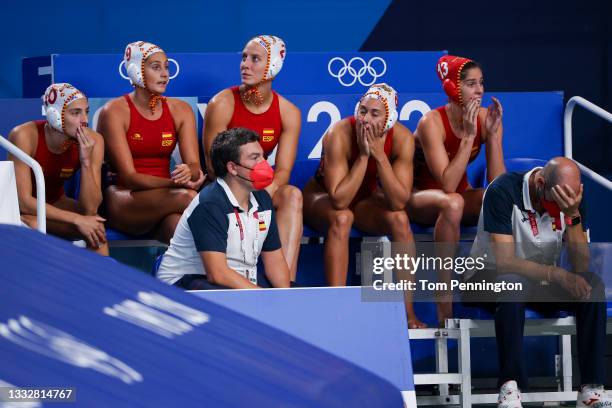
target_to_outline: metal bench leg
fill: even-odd
[[[444,337],[440,337],[435,340],[436,346],[436,373],[448,373],[448,340]],[[449,384],[438,384],[439,388],[439,392],[440,396],[449,396]],[[440,331],[443,332],[443,330]]]
[[[459,350],[459,372],[462,378],[460,401],[461,407],[467,408],[472,406],[471,389],[471,378],[470,333],[468,325],[469,320],[461,319],[459,321],[460,334],[458,352]]]
[[[563,392],[572,392],[572,363],[571,340],[571,335],[562,335],[560,340],[561,344],[562,365],[563,381]]]

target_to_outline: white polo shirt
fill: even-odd
[[[513,235],[516,256],[528,260],[541,264],[552,265],[557,263],[561,254],[563,234],[565,230],[564,214],[561,212],[560,228],[556,228],[553,224],[553,218],[546,212],[539,214],[532,206],[529,191],[529,179],[532,173],[542,167],[537,167],[526,173],[505,173],[494,180],[488,187],[485,193],[477,230],[477,235],[474,241],[471,252],[471,257],[485,257],[485,265],[489,268],[494,269],[495,260],[493,251],[491,247],[490,233]],[[586,220],[583,200],[580,205],[583,229]],[[465,278],[469,279],[476,271],[466,272]]]
[[[183,213],[156,276],[161,280],[174,285],[183,275],[192,274],[207,275],[199,252],[211,251],[225,253],[229,267],[247,278],[253,283],[257,284],[257,261],[261,251],[273,251],[281,248],[271,197],[265,190],[250,193],[248,209],[241,208],[232,192],[223,179],[217,178],[215,182],[203,189],[192,201]]]

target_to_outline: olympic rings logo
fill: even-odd
[[[328,64],[328,71],[331,76],[337,78],[340,84],[346,87],[352,86],[358,81],[363,86],[368,87],[376,83],[377,79],[381,77],[386,73],[387,67],[386,63],[382,57],[372,57],[367,63],[362,57],[353,57],[347,63],[342,57],[333,57]]]
[[[169,80],[171,80],[175,78],[179,75],[180,70],[180,66],[176,60],[172,58],[168,58],[168,61],[172,63],[176,66],[176,72],[172,75],[169,76]],[[123,78],[127,80],[130,80],[129,76],[125,73],[124,74],[125,61],[122,61],[119,66],[118,69],[119,75]]]

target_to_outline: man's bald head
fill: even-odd
[[[546,163],[541,173],[546,182],[547,190],[550,189],[556,185],[562,186],[566,184],[570,186],[573,191],[577,192],[580,190],[581,180],[581,175],[580,170],[576,163],[572,160],[564,157],[555,157]]]

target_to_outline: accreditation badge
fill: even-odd
[[[255,269],[248,269],[244,272],[246,272],[246,276],[248,280],[252,283],[256,285],[257,283],[257,270]]]

